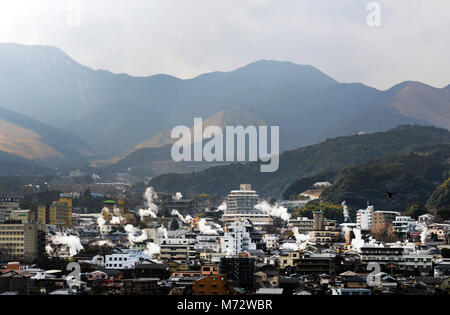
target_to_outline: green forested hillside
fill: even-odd
[[[337,203],[345,200],[351,207],[361,208],[366,206],[368,201],[378,209],[404,211],[413,203],[425,203],[436,188],[442,181],[449,168],[446,159],[450,153],[450,145],[442,145],[433,148],[428,152],[398,153],[388,157],[374,160],[355,166],[347,167],[338,172],[331,187],[325,190],[321,197],[325,201]],[[385,192],[393,192],[398,193],[388,200],[385,196]],[[443,201],[439,195],[435,199]]]
[[[446,220],[450,220],[450,177],[436,189],[431,196],[426,205],[429,211],[438,215],[441,219]],[[447,176],[450,175],[447,172]]]
[[[450,132],[444,129],[429,127],[405,125],[384,132],[350,136],[331,139],[321,143],[285,152],[280,155],[280,166],[278,171],[273,173],[260,173],[260,163],[236,164],[214,167],[201,172],[186,174],[170,174],[158,176],[150,181],[150,185],[159,191],[175,192],[179,191],[186,195],[193,195],[201,193],[212,193],[226,195],[229,191],[238,187],[242,183],[250,183],[264,197],[278,197],[294,182],[304,177],[312,176],[327,172],[334,172],[346,166],[355,165],[377,158],[384,157],[399,151],[409,151],[420,145],[450,142]]]

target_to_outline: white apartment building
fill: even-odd
[[[326,188],[331,186],[332,184],[329,182],[318,182],[314,184],[314,187],[317,188]]]
[[[221,252],[226,254],[235,256],[241,252],[249,250],[256,250],[256,244],[252,243],[249,231],[247,232],[245,224],[242,222],[234,222],[229,226],[227,231],[224,236],[220,237],[221,248]]]
[[[395,221],[392,222],[392,224],[394,232],[401,234],[407,234],[415,230],[415,228],[417,224],[418,223],[409,216],[397,216]]]
[[[196,238],[195,249],[197,253],[219,253],[221,248],[220,245],[219,240],[220,240],[219,236],[215,235],[198,235]]]
[[[430,224],[434,222],[435,218],[433,215],[429,214],[426,214],[422,215],[418,217],[418,221],[421,223]]]
[[[367,231],[371,229],[372,225],[372,218],[374,211],[374,207],[372,206],[368,206],[367,209],[361,209],[357,211],[357,228],[361,230],[362,231]]]
[[[146,260],[151,260],[150,256],[137,252],[130,252],[128,253],[115,253],[110,255],[106,255],[105,258],[104,265],[106,269],[134,269],[139,262]],[[97,260],[100,262],[101,264],[101,260]]]

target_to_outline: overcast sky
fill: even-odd
[[[286,60],[301,64],[313,65],[341,82],[361,82],[383,90],[404,80],[418,80],[437,87],[442,87],[450,84],[450,0],[395,0],[377,1],[381,6],[381,27],[370,27],[367,22],[369,0],[112,0],[1,0],[0,5],[0,42],[14,42],[28,44],[54,45],[62,49],[80,63],[95,69],[106,69],[114,72],[142,76],[164,73],[183,78],[190,78],[205,72],[231,70],[260,59]]]

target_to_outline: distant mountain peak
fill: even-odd
[[[228,126],[241,126],[245,127],[252,126],[259,126],[266,125],[267,123],[241,106],[231,106],[214,114],[201,122],[203,130],[210,126],[217,126],[224,130]],[[178,140],[171,138],[171,130],[165,130],[135,146],[133,149],[125,151],[108,161],[98,161],[94,162],[94,165],[112,164],[116,163],[136,151],[144,149],[156,149],[164,147],[164,146],[174,144]],[[190,129],[192,136],[194,133],[194,125]]]
[[[288,61],[266,60],[260,60],[251,63],[236,70],[230,73],[252,73],[258,75],[273,76],[277,79],[281,78],[289,80],[290,79],[298,80],[304,84],[309,86],[320,85],[318,86],[329,85],[334,85],[338,82],[320,70],[313,66],[309,65],[301,65]]]

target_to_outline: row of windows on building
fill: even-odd
[[[112,267],[121,268],[124,266],[121,264],[106,264],[106,267]]]
[[[0,232],[0,235],[24,235],[24,232]]]
[[[7,252],[24,252],[24,249],[22,248],[1,248],[3,249]]]
[[[0,241],[24,241],[24,240],[23,236],[22,238],[9,237],[10,238],[6,237],[2,237],[1,236]]]
[[[124,257],[122,260],[122,257],[108,257],[108,261],[120,261],[124,260],[122,261],[127,261],[127,257]]]
[[[14,226],[7,225],[3,226],[0,226],[0,230],[23,230],[23,226]]]
[[[370,260],[377,261],[375,260],[384,261],[394,261],[413,262],[430,262],[433,260],[430,258],[405,258],[397,257],[391,258],[393,257],[374,256],[376,257],[363,257],[363,260]]]

